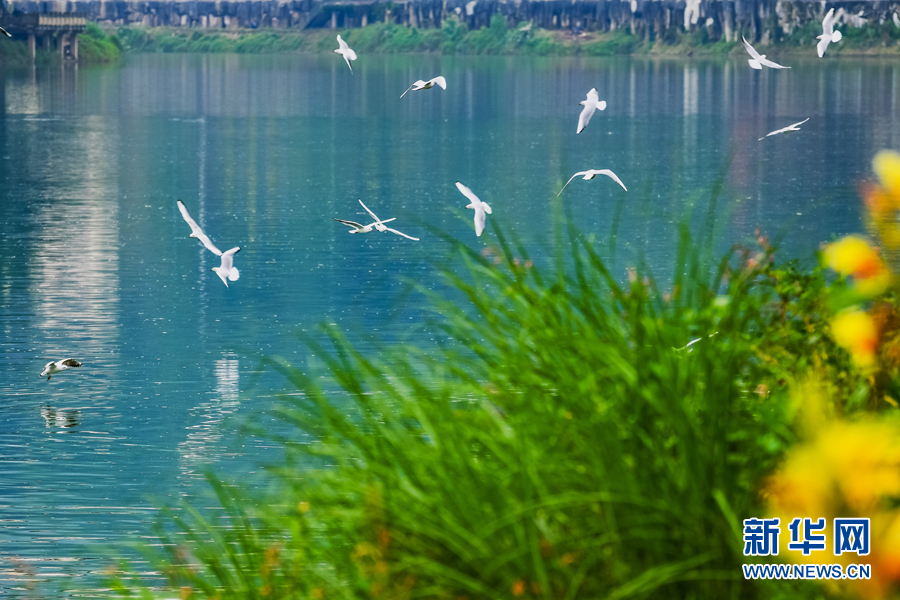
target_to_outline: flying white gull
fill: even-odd
[[[376,230],[382,233],[388,231],[401,236],[415,241],[419,241],[419,238],[415,238],[391,228],[384,226],[385,221],[380,220],[372,211],[365,206],[365,205],[360,198],[359,202],[375,221],[372,225],[373,225]],[[392,218],[389,220],[396,220]]]
[[[799,125],[801,125],[809,120],[809,118],[802,121],[788,126],[771,132],[758,140],[761,141],[767,137],[783,133],[790,132],[799,131]]]
[[[607,105],[606,101],[599,101],[597,89],[593,87],[587,94],[586,100],[580,102],[584,107],[580,114],[576,134],[580,134],[588,124],[595,110],[605,110]]]
[[[817,44],[817,51],[819,58],[823,57],[828,46],[832,42],[839,42],[842,38],[841,32],[834,30],[834,24],[836,20],[834,17],[834,8],[831,8],[825,16],[822,23],[824,33],[816,38],[820,40]]]
[[[337,40],[339,44],[339,48],[333,51],[342,55],[346,63],[350,69],[352,74],[352,67],[350,61],[357,59],[357,55],[347,44],[341,37],[340,35],[337,35]]]
[[[485,227],[486,214],[492,214],[492,209],[488,204],[482,201],[466,186],[457,181],[456,185],[459,190],[466,198],[470,200],[470,204],[465,208],[471,208],[475,210],[474,221],[476,234],[479,238],[481,236]]]
[[[429,89],[436,85],[443,90],[446,90],[446,79],[442,76],[438,76],[428,81],[418,80],[409,87],[400,97],[401,98],[410,91],[417,91]]]
[[[333,218],[334,220],[354,228],[349,231],[349,233],[367,233],[375,230],[379,232],[390,232],[415,241],[419,241],[419,238],[415,238],[394,229],[385,226],[384,223],[390,222],[397,219],[393,218],[384,220],[379,219],[374,213],[365,206],[360,198],[359,202],[366,211],[371,215],[375,222],[365,226],[355,222]]]
[[[748,60],[749,65],[754,69],[761,70],[763,65],[771,68],[778,69],[790,68],[778,64],[766,58],[766,55],[760,55],[749,43],[742,35],[743,45],[752,58]]]
[[[240,275],[238,269],[233,266],[233,260],[234,254],[240,251],[240,247],[235,247],[221,254],[221,263],[219,267],[213,267],[211,270],[216,272],[227,288],[228,286],[228,281],[237,281]]]
[[[367,233],[375,230],[375,223],[364,225],[352,221],[333,218],[336,221],[354,228],[347,232],[353,234],[358,233]],[[394,218],[379,221],[385,223],[397,220]]]
[[[559,192],[558,197],[565,188],[575,177],[582,176],[583,180],[590,180],[599,175],[604,175],[610,178],[620,185],[626,192],[628,190],[623,183],[614,172],[608,169],[596,170],[591,170],[577,172],[571,177]]]
[[[184,219],[189,225],[191,228],[192,232],[189,237],[193,237],[201,241],[206,248],[218,256],[222,256],[222,253],[211,241],[208,237],[191,217],[182,201],[178,199],[177,204],[180,212]]]
[[[11,38],[12,36],[7,30],[1,27],[0,28],[0,33],[1,33],[6,36]]]
[[[213,267],[211,270],[216,272],[222,280],[226,287],[229,287],[227,281],[237,281],[239,278],[239,270],[233,266],[233,260],[234,254],[240,251],[240,247],[233,248],[223,253],[210,240],[191,217],[182,201],[178,199],[177,204],[184,219],[188,223],[192,230],[190,237],[194,237],[200,240],[208,250],[221,257],[221,263],[219,267]]]
[[[49,382],[51,375],[73,368],[81,367],[82,363],[72,358],[47,363],[40,375],[41,378],[46,374]]]

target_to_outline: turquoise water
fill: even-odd
[[[428,228],[434,226],[484,249],[493,243],[492,223],[519,237],[539,263],[553,254],[553,200],[574,171],[610,167],[629,188],[627,194],[607,178],[572,182],[561,197],[580,228],[605,249],[616,205],[622,204],[617,274],[642,257],[659,274],[671,268],[676,224],[693,205],[701,211],[720,172],[725,182],[717,224],[722,245],[749,240],[757,224],[782,241],[786,254],[808,259],[823,240],[862,229],[856,190],[878,148],[900,147],[900,66],[894,61],[798,61],[790,71],[751,71],[744,60],[712,62],[644,59],[359,57],[352,76],[339,56],[132,56],[121,66],[0,72],[0,159],[0,331],[0,596],[28,596],[30,586],[52,587],[66,575],[92,583],[127,540],[147,536],[153,506],[196,497],[207,464],[252,484],[262,461],[276,459],[279,451],[264,440],[239,435],[234,419],[265,409],[286,386],[276,375],[259,370],[259,356],[277,354],[306,365],[307,353],[293,333],[332,322],[367,349],[411,337],[426,345],[436,335],[422,328],[427,312],[409,282],[438,286],[433,267],[449,250]],[[219,248],[239,247],[240,280],[226,288],[211,269],[219,261],[196,241],[175,207],[180,197]],[[368,223],[357,198],[419,243],[389,234],[350,235],[333,217]],[[459,179],[493,207],[485,236],[477,239],[455,183]],[[581,101],[592,86],[608,104],[581,135],[574,135]],[[85,366],[41,380],[38,375],[46,362],[68,357],[80,359]],[[444,74],[449,87],[399,96],[414,80]],[[807,118],[800,132],[757,141],[767,132]]]

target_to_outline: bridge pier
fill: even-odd
[[[32,60],[36,58],[38,44],[47,51],[52,51],[56,37],[56,48],[59,52],[61,58],[65,59],[67,52],[77,61],[79,54],[79,47],[77,34],[85,30],[87,19],[82,13],[19,13],[13,14],[5,13],[0,7],[0,14],[6,29],[12,33],[27,36],[27,41]]]

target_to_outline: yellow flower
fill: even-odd
[[[873,160],[873,168],[881,184],[871,183],[863,183],[861,187],[861,194],[868,209],[869,225],[874,229],[884,246],[891,251],[897,251],[900,246],[900,230],[897,223],[897,213],[900,208],[900,153],[888,150],[881,150]]]
[[[836,342],[849,351],[855,362],[861,367],[868,367],[874,365],[878,341],[878,332],[874,321],[870,315],[864,311],[858,310],[848,310],[837,315],[831,322],[831,332]]]
[[[827,246],[825,254],[829,267],[844,276],[853,276],[859,279],[865,279],[882,274],[886,270],[883,263],[873,248],[862,238],[850,235]]]
[[[900,154],[894,151],[888,150],[882,150],[876,154],[873,160],[873,168],[887,194],[896,202],[900,199]]]
[[[900,580],[900,511],[892,501],[900,495],[900,421],[893,419],[869,420],[851,423],[836,421],[822,427],[814,438],[791,449],[779,469],[766,483],[765,496],[769,507],[768,516],[780,518],[782,535],[780,555],[793,562],[806,563],[824,562],[823,557],[845,565],[862,562],[872,564],[872,580],[849,582],[844,590],[871,599],[890,597]],[[834,556],[833,535],[829,532],[834,518],[870,518],[870,554],[864,558],[851,553]],[[825,539],[826,548],[804,557],[801,552],[787,549],[788,524],[796,517],[825,518],[829,529]],[[841,584],[833,581],[831,585],[838,590]]]

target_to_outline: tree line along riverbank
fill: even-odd
[[[705,29],[689,32],[673,30],[664,38],[648,39],[626,29],[609,32],[545,30],[526,23],[511,28],[501,15],[495,15],[486,28],[470,29],[462,20],[446,19],[440,28],[419,28],[391,23],[378,23],[339,32],[357,52],[377,54],[419,53],[495,55],[573,55],[596,56],[631,55],[715,56],[744,52],[740,43],[712,39]],[[80,37],[80,63],[99,63],[117,60],[122,53],[321,53],[331,53],[335,46],[335,31],[330,29],[294,30],[207,30],[166,27],[148,28],[140,26],[100,27],[92,22]],[[891,23],[867,24],[862,27],[845,27],[843,40],[829,48],[829,55],[900,55],[900,28]],[[813,23],[760,47],[771,53],[795,54],[812,51],[819,31]],[[3,40],[0,44],[0,59],[7,64],[25,64],[31,61],[25,41]],[[38,51],[38,61],[48,63],[59,60],[57,53]]]
[[[812,46],[822,29],[821,20],[829,8],[835,8],[835,22],[845,38],[829,50],[830,54],[897,54],[900,50],[900,7],[894,2],[841,1],[828,3],[772,0],[659,0],[523,1],[511,3],[494,0],[428,0],[333,4],[327,0],[173,1],[140,2],[91,0],[45,3],[24,0],[8,4],[12,14],[74,12],[97,24],[78,38],[83,48],[81,62],[113,61],[122,50],[145,52],[331,52],[336,31],[361,51],[372,53],[425,52],[459,54],[613,55],[620,54],[722,54],[737,50],[742,35],[758,46],[787,52]],[[6,41],[0,49],[4,62],[24,61],[25,51]]]
[[[358,52],[389,54],[396,53],[421,53],[503,55],[576,55],[599,56],[657,54],[676,55],[725,55],[732,52],[744,53],[739,41],[712,38],[706,28],[690,32],[672,30],[664,37],[650,39],[627,29],[603,32],[548,30],[524,22],[512,27],[502,15],[496,14],[485,28],[471,29],[462,20],[446,19],[440,28],[419,28],[389,23],[378,23],[359,28],[339,30],[343,38]],[[185,30],[180,28],[121,27],[114,31],[127,52],[225,52],[248,53],[291,52],[330,53],[335,49],[335,31],[319,29],[298,31],[267,30],[221,31]],[[844,28],[842,42],[829,48],[829,55],[900,55],[900,28],[891,23],[870,24],[857,28]],[[799,53],[811,51],[822,28],[811,23],[759,46],[777,52]]]

